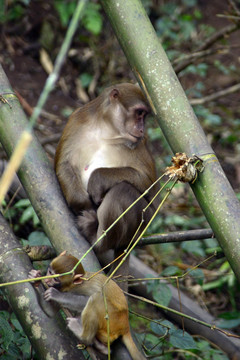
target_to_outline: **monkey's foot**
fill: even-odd
[[[78,216],[77,223],[79,229],[83,236],[91,243],[95,241],[96,234],[98,226],[98,222],[97,215],[96,211],[92,210],[87,210],[82,212],[82,215]]]
[[[105,355],[108,355],[108,347],[97,339],[95,337],[93,344],[96,349],[101,353]]]

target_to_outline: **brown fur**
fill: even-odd
[[[78,217],[78,225],[81,232],[88,240],[92,244],[121,214],[134,201],[155,181],[156,177],[154,162],[148,149],[144,135],[144,123],[145,117],[149,110],[148,105],[139,87],[132,84],[118,84],[105,89],[101,95],[86,105],[76,110],[71,116],[65,128],[56,151],[55,168],[64,195],[69,205]],[[136,204],[132,210],[107,234],[95,248],[98,253],[111,249],[115,249],[115,255],[126,247],[137,230],[142,219],[142,212],[156,193],[156,187]],[[150,206],[144,214],[145,223],[148,221],[155,207]]]
[[[73,295],[81,295],[89,297],[88,301],[81,314],[81,320],[74,318],[68,319],[69,328],[79,339],[83,343],[87,345],[94,345],[96,340],[105,346],[99,348],[106,352],[106,348],[108,343],[108,335],[106,315],[108,314],[109,320],[109,338],[110,344],[118,338],[121,337],[134,360],[141,360],[145,358],[139,351],[132,339],[129,327],[128,312],[128,305],[125,297],[122,291],[116,283],[112,280],[106,282],[107,278],[104,274],[93,275],[95,274],[87,271],[83,276],[81,269],[76,271],[73,277],[68,277],[68,282],[64,278],[64,283],[61,283],[61,276],[59,279],[61,284],[60,288],[61,294],[56,295],[56,289],[52,289],[47,290],[45,298],[49,301],[51,300],[63,305],[71,310],[76,310],[78,300],[83,296],[77,296],[73,297]],[[53,260],[50,266],[52,273],[56,273],[56,268],[60,274],[68,271],[70,266],[73,268],[76,264],[78,260],[70,255],[63,253]],[[65,297],[65,293],[73,294],[66,305]],[[105,305],[104,298],[105,296],[107,307],[107,312]]]

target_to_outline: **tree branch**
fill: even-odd
[[[196,51],[200,51],[208,49],[209,47],[221,39],[229,35],[240,28],[240,22],[238,21],[237,23],[228,25],[225,27],[216,32],[203,42],[201,46],[198,47]]]
[[[20,284],[3,288],[6,295],[13,310],[17,316],[25,332],[33,346],[39,358],[44,359],[50,358],[55,359],[60,358],[64,360],[73,359],[73,360],[84,359],[83,355],[76,347],[78,341],[74,341],[73,337],[69,337],[66,330],[66,326],[62,318],[59,315],[56,322],[56,318],[49,318],[41,308],[38,302],[36,293],[32,284],[26,282],[24,285]],[[28,278],[28,274],[32,267],[30,260],[24,251],[20,246],[8,224],[0,212],[0,279],[1,283],[20,280]]]
[[[191,230],[185,231],[173,232],[166,234],[159,234],[147,236],[143,238],[139,241],[138,246],[142,246],[156,244],[162,243],[177,242],[185,241],[198,240],[210,238],[214,237],[213,231],[210,229],[201,229],[197,230]]]
[[[212,49],[208,49],[200,51],[199,51],[189,54],[182,56],[179,58],[175,59],[172,63],[174,70],[177,74],[183,70],[189,65],[193,63],[195,61],[214,54],[217,53],[219,53],[224,54],[229,53],[229,49],[223,48],[210,48]]]
[[[190,99],[189,101],[191,105],[201,105],[207,102],[209,102],[225,96],[236,92],[240,90],[240,83],[239,83],[219,91],[207,96],[197,99]]]

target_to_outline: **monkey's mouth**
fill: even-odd
[[[131,133],[127,133],[130,135],[130,139],[132,142],[136,142],[140,141],[143,137],[144,136],[140,136],[134,135]]]
[[[48,278],[50,279],[45,279],[45,284],[46,282],[47,286],[56,288],[60,288],[61,287],[61,283],[59,279],[57,278]]]

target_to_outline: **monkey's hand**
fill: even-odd
[[[47,289],[44,294],[44,299],[47,301],[52,301],[59,302],[59,300],[60,300],[62,296],[60,292],[56,289],[53,287],[51,287]]]
[[[97,215],[96,211],[92,210],[87,210],[89,211],[83,211],[81,215],[79,216],[78,217],[77,222],[79,229],[82,234],[91,244],[95,242],[96,240],[96,235],[98,226],[98,222]]]
[[[93,201],[95,205],[99,206],[101,203],[106,193],[109,189],[109,186],[107,185],[107,181],[104,182],[103,179],[104,180],[102,175],[101,172],[102,169],[98,169],[94,171],[93,172],[90,177],[88,183],[87,191],[91,200]]]
[[[34,279],[42,276],[41,272],[42,271],[33,269],[29,272],[28,277],[30,279]],[[34,284],[35,287],[38,287],[40,285],[41,281],[36,281]]]
[[[29,272],[28,277],[29,279],[33,279],[36,278],[41,277],[41,272],[42,271],[33,269]]]

